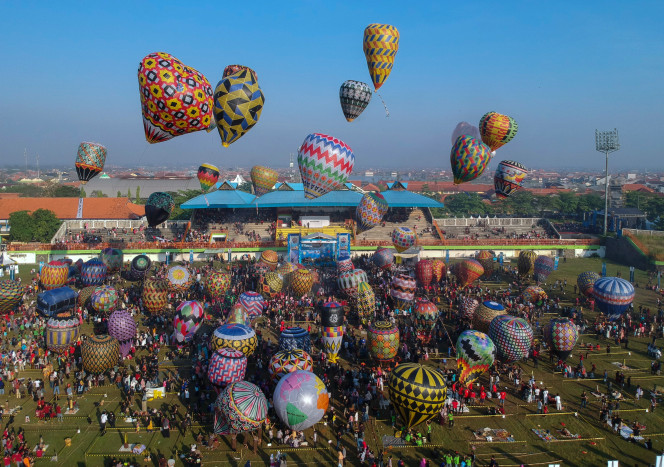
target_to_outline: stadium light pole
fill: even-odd
[[[600,131],[596,130],[596,151],[605,153],[605,199],[604,222],[603,233],[605,237],[607,234],[608,206],[609,181],[608,176],[608,158],[609,154],[620,149],[620,146],[617,129],[610,131]]]

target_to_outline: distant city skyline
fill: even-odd
[[[259,0],[229,16],[226,5],[208,1],[193,9],[174,2],[128,4],[128,9],[114,4],[0,3],[3,75],[10,86],[3,98],[3,108],[11,110],[0,126],[0,163],[22,166],[25,147],[32,158],[39,152],[41,167],[72,164],[80,141],[96,141],[108,146],[108,165],[143,166],[212,163],[222,167],[258,164],[283,168],[309,132],[325,132],[344,140],[356,153],[356,169],[442,167],[449,171],[450,134],[459,121],[477,124],[483,113],[493,110],[513,116],[520,126],[515,139],[502,148],[486,170],[493,171],[501,159],[517,160],[530,168],[603,170],[603,156],[595,151],[594,131],[618,128],[622,149],[610,158],[610,170],[662,168],[662,147],[653,143],[664,107],[661,79],[664,74],[664,34],[659,23],[664,10],[662,1],[624,2],[619,1],[543,3],[515,2],[498,9],[492,2],[411,2],[406,10],[401,2],[387,1],[376,4],[296,1],[282,4]],[[144,140],[136,69],[142,57],[154,51],[166,51],[205,74],[214,88],[226,64],[239,63],[255,68],[267,102],[259,123],[238,141],[224,150],[217,132],[198,132],[151,145]],[[343,118],[338,99],[339,85],[348,78],[370,82],[361,43],[364,27],[373,22],[394,24],[402,37],[392,73],[364,113],[351,124]],[[386,119],[381,97],[389,109],[390,117]],[[220,30],[211,32],[208,23],[218,24]]]

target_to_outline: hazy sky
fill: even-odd
[[[235,2],[26,2],[0,2],[0,52],[3,90],[0,99],[0,164],[23,163],[24,147],[32,157],[38,152],[43,165],[73,163],[79,141],[97,141],[109,147],[108,164],[133,165],[212,162],[222,167],[259,164],[285,166],[309,132],[324,132],[343,139],[356,154],[356,166],[449,167],[450,133],[460,120],[476,124],[485,112],[493,110],[513,116],[520,126],[516,138],[499,151],[492,167],[501,159],[516,159],[531,167],[603,167],[603,157],[594,150],[594,130],[619,128],[622,150],[612,157],[613,167],[664,169],[661,134],[664,129],[664,1],[644,1],[428,1],[337,2],[320,0]],[[197,132],[150,146],[144,139],[137,79],[137,66],[145,54],[166,51],[205,74],[214,88],[227,64],[239,63],[255,69],[267,101],[258,124],[230,148],[223,149],[218,133]],[[347,78],[370,82],[362,46],[363,27],[372,22],[391,23],[400,30],[400,45],[392,73],[380,91],[391,113],[388,119],[378,96],[354,123],[346,123],[340,108],[337,89]]]

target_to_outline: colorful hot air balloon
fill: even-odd
[[[577,283],[580,293],[589,297],[592,297],[594,283],[602,277],[598,273],[591,271],[587,271],[580,274],[577,278]]]
[[[378,268],[384,270],[388,270],[392,269],[394,261],[394,253],[392,249],[385,248],[379,247],[372,256],[373,262]]]
[[[541,282],[545,281],[554,269],[554,259],[548,256],[540,255],[535,258],[533,269],[536,281]]]
[[[260,289],[263,295],[272,298],[282,290],[283,286],[283,279],[281,275],[277,272],[271,271],[262,276],[260,280]]]
[[[414,300],[414,295],[416,287],[416,281],[409,276],[401,274],[397,274],[392,279],[390,293],[395,305],[395,307],[401,310],[405,310],[409,308]]]
[[[302,328],[297,326],[295,327],[288,327],[279,335],[279,350],[288,350],[301,349],[307,352],[311,352],[311,341],[309,332]]]
[[[446,266],[443,261],[435,258],[432,262],[433,273],[434,277],[436,283],[439,283],[446,274]]]
[[[381,220],[388,210],[388,205],[383,195],[379,193],[365,193],[356,208],[355,217],[359,231],[366,231],[380,224]]]
[[[454,177],[454,183],[459,184],[471,181],[480,176],[484,171],[492,157],[490,148],[477,139],[467,136],[460,136],[456,141],[451,150],[450,157],[451,166]]]
[[[521,188],[523,182],[527,173],[526,167],[516,161],[504,160],[499,163],[494,176],[494,186],[497,198],[506,198]]]
[[[399,346],[399,331],[397,326],[389,321],[377,321],[368,325],[368,348],[371,356],[379,361],[391,361],[397,354]]]
[[[79,145],[75,162],[75,168],[80,182],[84,185],[103,170],[107,154],[107,149],[100,144],[88,142],[82,142]]]
[[[225,324],[217,328],[212,335],[210,343],[212,350],[216,350],[220,348],[226,347],[238,350],[242,352],[247,356],[252,355],[256,349],[257,345],[257,339],[255,331],[250,327],[245,325],[232,323],[234,324]]]
[[[321,320],[321,326],[326,327],[335,327],[342,326],[344,321],[344,309],[342,305],[337,302],[332,301],[324,303],[319,309]]]
[[[205,192],[207,191],[218,182],[220,174],[219,168],[209,163],[205,163],[199,166],[197,175],[202,191]]]
[[[493,365],[496,355],[496,347],[490,338],[484,333],[474,330],[466,330],[461,333],[456,343],[457,363],[459,374],[459,382],[463,385],[470,385],[476,380]]]
[[[262,295],[256,292],[252,291],[245,291],[239,297],[238,301],[243,307],[247,311],[249,319],[252,320],[260,317],[267,306],[268,302],[264,299]]]
[[[208,297],[215,299],[223,299],[230,285],[231,281],[230,274],[224,271],[212,271],[207,276],[205,283],[205,291]]]
[[[355,297],[355,306],[359,317],[363,321],[374,316],[375,308],[375,294],[371,286],[366,282],[361,282],[357,288],[357,293]]]
[[[169,54],[160,52],[147,55],[140,63],[138,73],[144,127],[146,139],[149,143],[159,143],[187,133],[208,129],[213,120],[212,112],[213,98],[212,87],[203,74],[188,66]]]
[[[455,265],[454,271],[461,288],[465,287],[469,285],[484,274],[483,266],[477,261],[473,259],[467,259]]]
[[[419,340],[426,344],[430,342],[431,338],[431,334],[435,327],[439,315],[439,311],[435,304],[425,299],[418,299],[417,304],[412,315],[414,326]]]
[[[214,94],[214,117],[222,142],[223,147],[227,147],[240,138],[258,122],[265,102],[265,97],[259,85],[254,72],[247,67],[223,78],[217,85]]]
[[[139,280],[144,279],[150,270],[152,265],[152,260],[146,255],[142,254],[133,258],[131,262],[130,269],[130,278],[134,280]]]
[[[337,275],[339,275],[354,270],[354,265],[350,257],[346,257],[344,258],[339,258],[336,263],[337,269]]]
[[[444,375],[433,368],[413,363],[402,363],[391,371],[388,382],[389,399],[404,423],[408,429],[436,417],[445,404],[447,396],[447,388]]]
[[[82,322],[82,318],[77,315],[64,318],[53,317],[48,320],[46,326],[46,347],[50,350],[56,353],[61,354],[69,350],[70,346],[74,344],[78,339]]]
[[[368,105],[371,99],[372,92],[369,86],[362,82],[351,80],[346,80],[341,86],[339,92],[339,96],[342,110],[347,121],[351,122],[361,114]]]
[[[355,156],[349,146],[339,139],[334,137],[318,133],[314,133],[307,136],[298,151],[298,164],[304,186],[305,198],[313,199],[343,186],[354,167]]]
[[[340,274],[338,276],[338,285],[340,290],[348,295],[352,297],[356,295],[357,291],[357,288],[361,282],[367,282],[368,278],[366,272],[361,269],[354,269],[354,270]]]
[[[615,277],[602,277],[595,282],[593,286],[593,295],[599,308],[611,321],[619,319],[625,313],[632,303],[635,295],[635,290],[632,284],[628,281],[624,279]]]
[[[90,298],[90,305],[93,310],[99,314],[107,314],[115,310],[118,302],[118,295],[116,289],[111,286],[100,286],[95,288]]]
[[[524,250],[520,252],[517,262],[517,267],[519,275],[523,276],[527,275],[532,271],[534,267],[534,263],[537,256],[535,252],[531,250]]]
[[[276,271],[282,276],[283,280],[283,285],[286,289],[290,288],[293,275],[298,268],[296,265],[290,262],[284,262]]]
[[[11,280],[0,281],[0,313],[8,313],[17,307],[20,303],[22,299],[24,290],[22,286],[17,281]]]
[[[143,286],[142,298],[145,309],[152,313],[158,313],[164,309],[168,302],[168,283],[166,280],[158,279],[148,279]]]
[[[433,277],[433,263],[431,260],[423,259],[416,264],[416,277],[417,279],[423,287],[427,287],[431,284]]]
[[[546,300],[548,297],[545,291],[541,287],[537,286],[529,286],[524,290],[522,294],[525,302],[530,303],[541,305],[541,301]]]
[[[192,341],[194,335],[202,323],[204,316],[204,311],[202,305],[196,301],[184,301],[177,307],[174,319],[175,338],[180,343]]]
[[[556,353],[561,360],[566,360],[572,351],[578,339],[578,330],[576,324],[566,318],[554,318],[543,328],[544,338],[550,350]]]
[[[473,318],[475,312],[479,305],[479,303],[476,299],[469,297],[465,297],[460,299],[459,306],[459,315],[461,319],[470,320]]]
[[[137,326],[130,312],[126,310],[116,310],[109,316],[108,323],[108,334],[119,342],[120,352],[123,358],[127,356],[130,353],[136,333]]]
[[[363,42],[363,47],[369,71],[375,90],[378,90],[383,84],[391,72],[396,54],[399,46],[399,33],[396,27],[390,25],[373,23],[367,26],[364,31]]]
[[[261,196],[273,189],[278,179],[278,172],[270,168],[262,166],[254,166],[251,170],[250,174],[254,190],[254,194],[257,196]]]
[[[396,250],[400,253],[408,249],[413,246],[416,242],[417,238],[416,232],[411,229],[407,227],[397,227],[392,231],[391,236],[392,241],[394,246]]]
[[[246,310],[240,303],[237,303],[232,306],[230,311],[226,319],[226,323],[234,323],[246,325],[251,327],[251,321],[248,314]]]
[[[454,145],[460,136],[465,136],[481,140],[481,136],[478,128],[474,126],[469,123],[464,121],[459,123],[455,128],[452,133],[451,138],[451,144]]]
[[[107,273],[115,273],[120,271],[122,267],[123,263],[123,251],[115,248],[103,248],[100,253],[100,258],[103,263],[107,266]]]
[[[82,308],[87,307],[92,294],[93,294],[97,286],[89,286],[80,290],[77,300],[77,305]]]
[[[494,151],[512,140],[516,134],[518,129],[518,125],[514,119],[508,116],[494,112],[488,112],[480,119],[479,126],[480,133],[482,137],[482,141]]]
[[[268,371],[271,376],[271,380],[278,382],[284,375],[298,370],[311,371],[313,370],[313,360],[308,353],[301,349],[296,349],[292,350],[282,350],[275,353],[272,357],[268,366]]]
[[[277,253],[273,250],[266,250],[261,253],[259,262],[267,266],[271,271],[275,270],[278,263],[278,257]]]
[[[83,264],[81,270],[81,281],[84,286],[101,285],[105,279],[107,274],[107,267],[99,258],[92,258]]]
[[[338,360],[338,353],[342,346],[344,331],[344,326],[323,326],[321,329],[322,350],[325,352],[330,363],[336,363]]]
[[[192,282],[192,278],[191,274],[188,269],[184,267],[179,265],[175,265],[170,267],[167,272],[167,279],[169,283],[169,288],[176,292],[184,292],[190,288]]]
[[[164,192],[154,192],[149,197],[145,206],[145,212],[146,218],[150,227],[154,227],[166,221],[170,216],[175,203],[171,195]]]
[[[118,340],[108,335],[96,335],[87,337],[81,346],[81,354],[83,369],[87,372],[95,374],[100,374],[112,368],[118,364],[120,353]]]
[[[529,323],[523,319],[508,315],[501,315],[496,317],[491,321],[488,334],[496,347],[498,358],[506,363],[512,363],[527,357],[529,353],[533,338],[533,331]]]
[[[320,378],[310,371],[299,370],[284,375],[279,381],[274,391],[273,400],[275,410],[280,420],[292,430],[304,430],[311,427],[323,418],[329,404],[329,395],[324,383]]]
[[[259,387],[246,381],[236,381],[229,384],[220,394],[215,403],[214,434],[237,434],[258,429],[267,417],[268,411],[267,399]]]
[[[40,275],[40,283],[43,290],[50,290],[62,287],[66,283],[69,276],[69,266],[65,263],[58,261],[52,261],[43,266]]]
[[[487,334],[491,323],[495,317],[505,315],[506,311],[500,303],[492,301],[484,301],[475,311],[473,317],[473,328]]]
[[[228,348],[220,348],[215,351],[210,358],[208,368],[208,379],[214,385],[223,387],[228,384],[243,380],[245,378],[247,366],[247,357],[240,351]]]
[[[305,295],[310,291],[312,287],[314,282],[314,278],[311,272],[307,269],[297,269],[293,274],[291,282],[291,289],[293,294],[297,299]]]
[[[487,250],[480,250],[476,256],[476,260],[481,264],[484,270],[483,277],[490,277],[493,271],[494,265],[493,261],[494,255],[491,251]]]

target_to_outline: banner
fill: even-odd
[[[189,262],[192,263],[194,262],[194,250],[190,250],[189,255]]]
[[[448,266],[449,268],[450,256],[449,250],[446,250],[446,257],[445,262]]]
[[[602,265],[602,270],[601,275],[602,277],[606,277],[607,272],[606,267],[606,263],[603,262]]]
[[[630,277],[629,281],[633,283],[634,283],[635,268],[632,265],[630,268]]]
[[[338,233],[337,236],[337,246],[336,259],[346,257],[350,257],[351,254],[350,235],[349,233]]]
[[[288,261],[294,264],[300,263],[300,244],[301,234],[288,234],[287,242],[288,248]]]
[[[559,261],[559,257],[557,254],[554,259],[554,270],[558,270]]]
[[[45,263],[42,261],[40,261],[39,264],[39,273],[40,275],[42,271],[42,267],[43,268]]]

